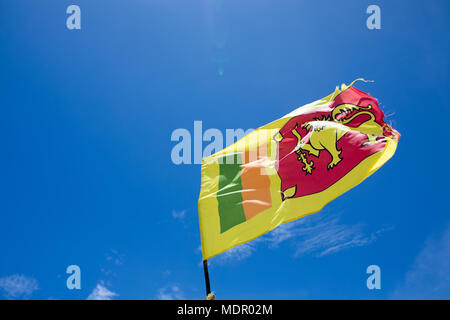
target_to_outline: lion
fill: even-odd
[[[307,151],[318,158],[321,150],[325,150],[330,154],[332,158],[327,167],[331,169],[339,163],[343,159],[340,157],[341,151],[337,149],[337,142],[350,130],[345,126],[341,124],[325,121],[315,121],[304,124],[303,126],[308,132],[309,140],[308,142],[304,142],[297,130],[297,125],[291,132],[297,137],[298,141],[297,145],[294,150],[299,156],[299,158],[305,165],[304,170],[307,174],[311,174],[313,169],[313,163],[307,162],[302,152],[303,151]]]
[[[298,142],[294,150],[299,156],[298,160],[304,164],[303,170],[310,175],[315,166],[313,161],[308,162],[303,151],[307,151],[310,154],[319,157],[320,151],[325,150],[331,155],[332,159],[328,164],[327,168],[331,169],[337,165],[343,160],[340,156],[342,150],[337,149],[337,143],[348,131],[357,131],[366,134],[368,140],[363,143],[363,146],[379,142],[378,138],[383,135],[383,127],[375,121],[375,115],[369,111],[373,108],[370,104],[366,107],[362,107],[347,103],[336,106],[333,110],[330,117],[325,117],[321,120],[318,120],[305,123],[302,127],[308,131],[304,139],[297,130],[298,124],[291,132],[297,137]],[[345,125],[350,123],[357,117],[363,115],[368,115],[369,119],[360,124],[358,127],[349,127]]]

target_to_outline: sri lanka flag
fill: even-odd
[[[349,86],[343,85],[328,96],[297,109],[283,117],[252,132],[234,144],[202,160],[201,177],[201,188],[199,200],[199,214],[203,259],[208,259],[228,249],[251,240],[275,228],[281,224],[319,211],[329,202],[361,182],[382,166],[394,154],[400,134],[384,122],[384,115],[379,107],[376,99],[354,87],[353,83]]]

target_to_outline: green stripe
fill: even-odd
[[[217,194],[219,217],[220,215],[220,221],[221,233],[222,233],[239,224],[246,221],[246,219],[242,204],[243,199],[241,193],[242,188],[241,179],[241,156],[239,152],[238,154],[227,155],[225,161],[219,161],[220,167],[219,190]]]

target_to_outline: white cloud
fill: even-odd
[[[17,299],[21,298],[25,299],[29,297],[33,292],[39,289],[37,280],[33,278],[27,277],[23,275],[11,275],[11,276],[0,278],[0,287],[4,292],[6,298],[11,299]]]
[[[172,286],[165,287],[158,290],[157,300],[183,300],[185,299],[184,294],[180,288],[176,285],[172,285]]]
[[[116,265],[123,265],[124,258],[125,254],[121,254],[116,250],[113,249],[109,251],[111,252],[107,254],[106,259],[106,260],[115,264]]]
[[[217,256],[213,261],[219,265],[223,265],[228,264],[246,259],[251,256],[255,249],[255,242],[258,242],[259,239],[256,239],[251,242],[242,244],[232,248]]]
[[[293,256],[296,257],[308,254],[312,254],[319,257],[335,253],[348,248],[368,245],[372,242],[382,233],[393,228],[381,229],[369,235],[364,234],[364,225],[360,224],[348,225],[340,223],[339,217],[321,213],[313,215],[282,225],[267,235],[265,240],[268,241],[270,247],[276,247],[283,242],[290,240],[294,243],[296,249]]]
[[[338,252],[345,249],[367,245],[373,242],[382,233],[393,228],[389,228],[381,229],[373,233],[368,235],[364,233],[364,225],[360,224],[348,225],[340,223],[339,217],[328,214],[318,213],[282,225],[270,232],[248,243],[243,244],[233,248],[217,256],[213,261],[218,264],[228,264],[246,259],[251,256],[256,249],[256,243],[262,243],[266,244],[271,248],[275,248],[285,242],[295,246],[294,253],[294,257],[310,254],[320,257]]]
[[[172,213],[172,217],[176,219],[183,219],[185,215],[186,211],[186,210],[177,211],[173,210]]]
[[[97,285],[94,289],[90,294],[87,299],[88,300],[112,300],[113,297],[118,296],[118,294],[107,289],[104,285],[100,284],[97,284]]]
[[[394,291],[392,298],[397,299],[450,299],[450,224],[445,230],[440,238],[429,238],[426,242],[424,247],[418,254],[410,270],[406,273],[404,283]]]

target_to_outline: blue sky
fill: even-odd
[[[450,298],[450,223],[448,215],[449,147],[448,119],[450,8],[449,1],[359,1],[195,0],[191,1],[169,0],[98,1],[0,0],[0,127],[2,155],[0,159],[0,294],[2,299],[82,299],[91,298],[134,299],[204,299],[197,206],[200,183],[200,165],[174,165],[171,160],[171,133],[178,128],[193,130],[193,121],[202,120],[204,129],[256,128],[329,93],[338,85],[363,76],[376,82],[356,86],[378,98],[390,124],[403,134],[395,156],[374,175],[327,206],[322,212],[283,226],[258,239],[211,259],[211,284],[219,299],[333,299]],[[81,6],[82,30],[66,29],[66,8],[73,3]],[[81,290],[67,290],[65,269],[72,264],[81,266]],[[373,3],[381,8],[381,30],[366,29],[366,8]],[[366,289],[366,268],[373,263],[381,268],[381,290]]]

